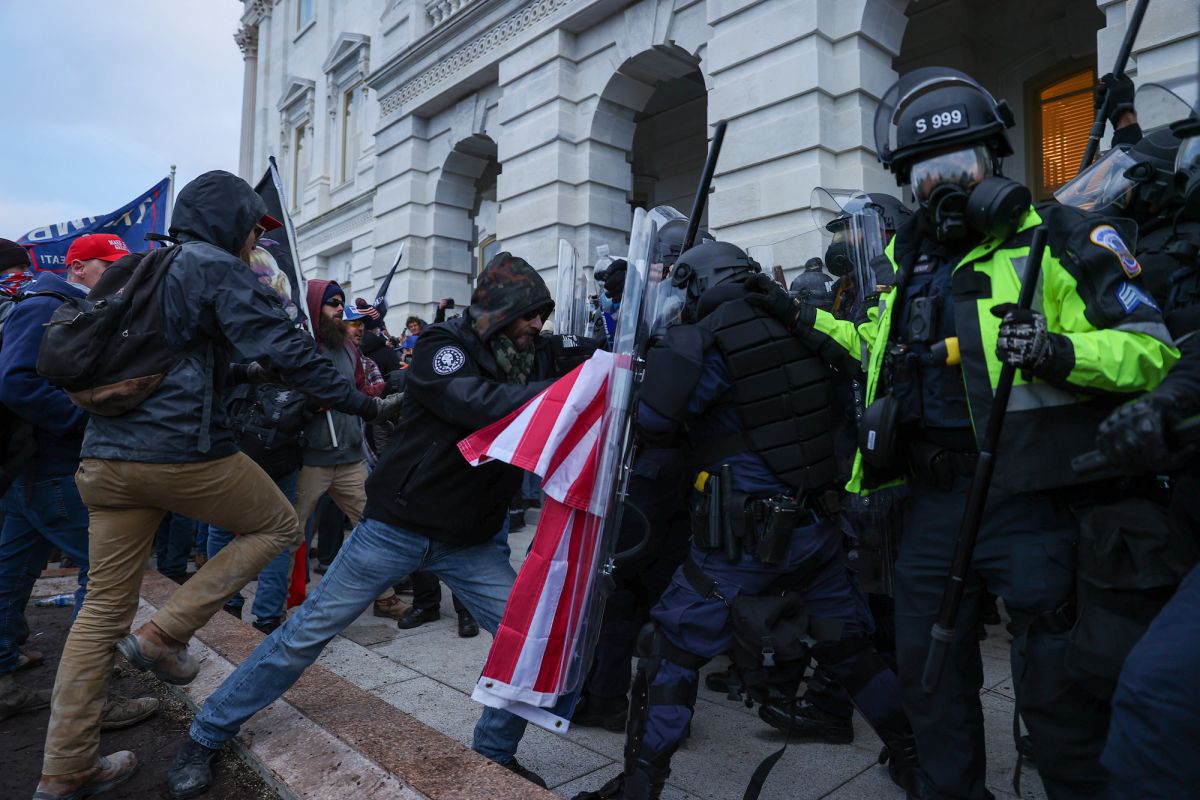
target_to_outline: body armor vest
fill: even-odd
[[[727,400],[735,407],[744,427],[742,448],[757,453],[781,482],[794,487],[802,494],[818,492],[835,484],[840,476],[835,456],[834,417],[831,406],[834,374],[832,369],[774,319],[765,316],[740,298],[723,303],[696,325],[711,333],[733,380]]]

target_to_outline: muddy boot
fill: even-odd
[[[138,759],[131,751],[120,751],[99,759],[97,765],[89,769],[63,775],[49,776],[43,774],[32,800],[81,800],[109,790],[125,782],[135,774],[138,766]]]
[[[118,730],[130,727],[147,719],[158,711],[160,707],[160,701],[154,697],[127,698],[114,694],[110,694],[103,707],[100,725],[102,731]]]
[[[189,736],[175,757],[167,774],[167,792],[170,797],[178,799],[197,796],[207,791],[213,780],[211,765],[220,751],[200,744]]]
[[[199,664],[189,653],[186,644],[177,642],[169,637],[152,622],[148,622],[135,632],[128,635],[117,644],[118,651],[137,669],[150,671],[162,681],[176,685],[185,685],[193,681],[199,670]]]
[[[49,707],[52,693],[48,690],[31,690],[16,682],[12,674],[0,676],[0,720],[19,714],[37,711]]]

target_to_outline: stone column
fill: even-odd
[[[243,55],[244,61],[244,72],[240,146],[239,171],[240,176],[252,184],[256,183],[257,176],[251,173],[255,170],[254,155],[258,48],[258,26],[241,26],[234,38]]]
[[[713,31],[702,65],[710,84],[708,112],[710,123],[725,118],[729,125],[710,200],[709,223],[715,233],[744,247],[775,242],[811,230],[810,193],[817,186],[897,192],[894,181],[876,162],[871,124],[877,100],[896,77],[891,65],[905,28],[904,0],[845,0],[835,5],[818,0],[778,0],[769,4],[750,0],[708,0],[708,22]]]

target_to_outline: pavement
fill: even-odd
[[[369,609],[327,648],[317,663],[443,734],[468,746],[482,706],[469,698],[492,642],[487,631],[472,639],[459,639],[449,591],[443,587],[442,619],[411,630],[399,630],[392,621],[373,616]],[[759,720],[756,711],[701,687],[690,739],[676,755],[664,800],[727,800],[741,796],[757,763],[782,745],[782,737]],[[764,800],[903,800],[905,794],[892,784],[877,760],[882,744],[858,714],[853,745],[792,743],[772,772],[761,795]],[[518,753],[519,760],[544,778],[553,792],[568,799],[578,792],[596,788],[620,772],[624,735],[595,729],[575,728],[563,735],[530,726]],[[994,627],[982,646],[985,687],[982,692],[989,760],[988,787],[1002,800],[1016,798],[1011,782],[1017,758],[1011,734],[1014,699],[1009,660],[1009,638],[1001,627]],[[513,566],[518,569],[536,528],[536,511],[530,511],[525,529],[510,536]],[[1026,764],[1020,780],[1023,798],[1041,800],[1046,797],[1035,770]],[[704,673],[726,667],[722,658],[705,667]],[[396,741],[394,747],[410,747],[410,743]]]
[[[442,619],[407,631],[368,610],[331,643],[294,689],[247,724],[237,742],[238,753],[275,785],[284,797],[320,798],[337,796],[349,772],[361,796],[414,798],[535,797],[543,793],[467,750],[482,707],[469,698],[492,641],[487,631],[472,639],[459,639],[449,591],[443,590]],[[727,800],[741,796],[757,763],[782,745],[782,735],[764,725],[754,710],[701,687],[690,738],[674,758],[665,800]],[[904,800],[877,760],[882,744],[857,714],[853,745],[790,744],[760,794],[764,800]],[[544,777],[552,792],[563,798],[598,787],[620,772],[624,735],[579,727],[560,735],[530,725],[517,755],[521,762]],[[982,695],[989,760],[988,787],[1001,800],[1016,798],[1011,784],[1017,759],[1011,733],[1014,698],[1008,658],[1009,639],[1001,627],[993,627],[982,648],[984,676]],[[263,637],[249,626],[254,583],[246,588],[246,623],[219,612],[191,645],[204,664],[200,678],[181,693],[192,705],[202,702]],[[139,623],[174,587],[158,574],[149,574],[143,585]],[[536,526],[536,512],[530,512],[527,528],[510,536],[513,566],[519,568]],[[1021,775],[1022,798],[1044,800],[1045,794],[1035,770],[1026,763]],[[35,597],[65,590],[69,578],[40,581]],[[717,659],[702,672],[723,669],[725,659]]]

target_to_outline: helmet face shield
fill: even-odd
[[[911,184],[916,200],[924,206],[938,186],[947,185],[957,186],[968,192],[989,175],[990,159],[987,149],[982,145],[974,145],[938,154],[915,161],[911,167]]]
[[[1124,148],[1114,148],[1054,193],[1055,198],[1060,204],[1088,211],[1107,207],[1124,208],[1128,202],[1136,185],[1135,181],[1126,176],[1126,172],[1137,164]]]

